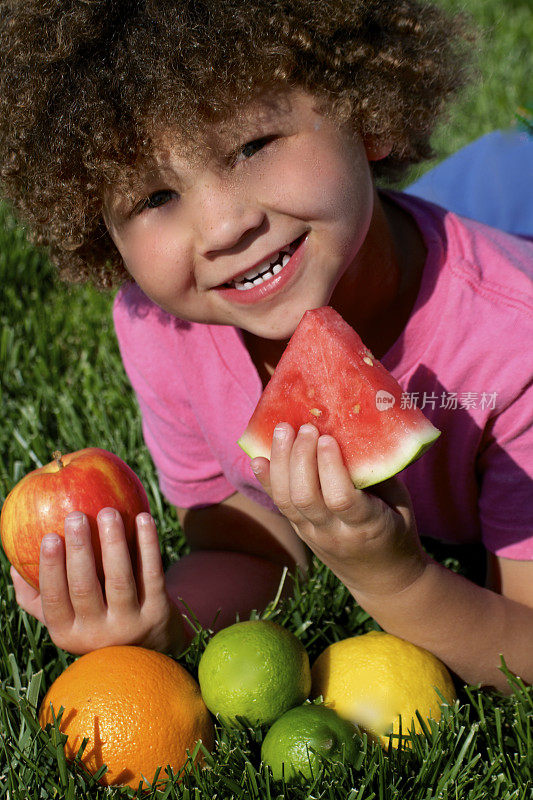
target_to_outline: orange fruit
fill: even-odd
[[[81,760],[93,775],[105,763],[108,768],[100,780],[105,785],[121,785],[136,788],[142,779],[150,783],[158,766],[162,766],[161,777],[165,777],[165,766],[170,765],[176,773],[185,763],[188,749],[191,754],[200,739],[209,751],[213,746],[214,732],[211,718],[202,698],[198,684],[188,672],[171,658],[158,652],[135,646],[113,646],[89,652],[72,663],[54,682],[44,697],[39,713],[41,728],[53,722],[52,707],[57,718],[62,705],[64,709],[59,730],[69,736],[64,750],[68,759],[73,759],[86,737],[88,741]]]

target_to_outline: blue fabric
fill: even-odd
[[[491,132],[474,141],[446,159],[408,187],[404,191],[442,206],[454,212],[511,233],[533,238],[533,138],[525,131],[511,130]]]

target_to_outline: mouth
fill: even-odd
[[[269,258],[260,263],[226,283],[222,284],[222,288],[236,289],[239,291],[248,291],[272,278],[280,273],[288,263],[290,259],[305,237],[305,234],[302,235],[276,253],[272,254]]]

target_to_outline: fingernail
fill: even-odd
[[[71,529],[78,528],[84,523],[85,519],[85,514],[78,511],[70,512],[65,519],[65,524],[69,524],[68,525]]]
[[[141,512],[143,513],[138,514],[136,518],[137,524],[142,527],[144,527],[148,526],[151,522],[152,518],[150,514],[146,512]]]
[[[279,442],[283,442],[287,437],[287,430],[286,426],[282,423],[277,425],[274,430],[274,436]]]
[[[105,523],[109,523],[115,520],[116,516],[115,511],[110,508],[106,508],[101,510],[98,514],[98,521]]]
[[[253,473],[257,475],[261,470],[261,462],[260,462],[253,460],[250,463],[251,468]]]
[[[55,550],[59,542],[60,538],[57,534],[53,533],[49,533],[44,536],[41,542],[41,550],[46,553],[51,552]]]
[[[313,425],[310,423],[305,423],[300,427],[299,432],[304,434],[304,435],[317,432],[317,428]]]

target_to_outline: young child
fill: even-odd
[[[75,654],[116,643],[134,643],[178,653],[189,633],[178,609],[182,597],[205,625],[226,625],[273,597],[284,565],[305,570],[311,549],[344,582],[357,602],[386,630],[435,652],[462,680],[507,688],[499,656],[527,682],[533,679],[532,371],[531,244],[454,215],[425,201],[375,188],[375,177],[395,178],[431,154],[429,137],[443,108],[464,82],[465,24],[415,0],[313,0],[101,1],[57,0],[53,3],[9,0],[1,5],[0,150],[2,190],[69,280],[90,280],[104,288],[123,282],[115,302],[114,319],[124,364],[140,404],[145,440],[157,468],[162,491],[175,506],[192,550],[164,575],[154,523],[148,514],[138,517],[139,574],[134,577],[118,513],[105,508],[98,517],[105,571],[105,595],[97,581],[86,518],[75,512],[65,523],[65,546],[55,533],[43,538],[39,593],[12,571],[18,604],[45,622],[55,643]],[[398,477],[364,492],[352,487],[335,441],[308,425],[296,432],[280,419],[270,459],[249,460],[236,444],[290,336],[305,310],[330,304],[343,316],[442,433],[432,450]],[[454,543],[482,543],[488,552],[487,589],[452,572],[425,555],[419,535]]]

